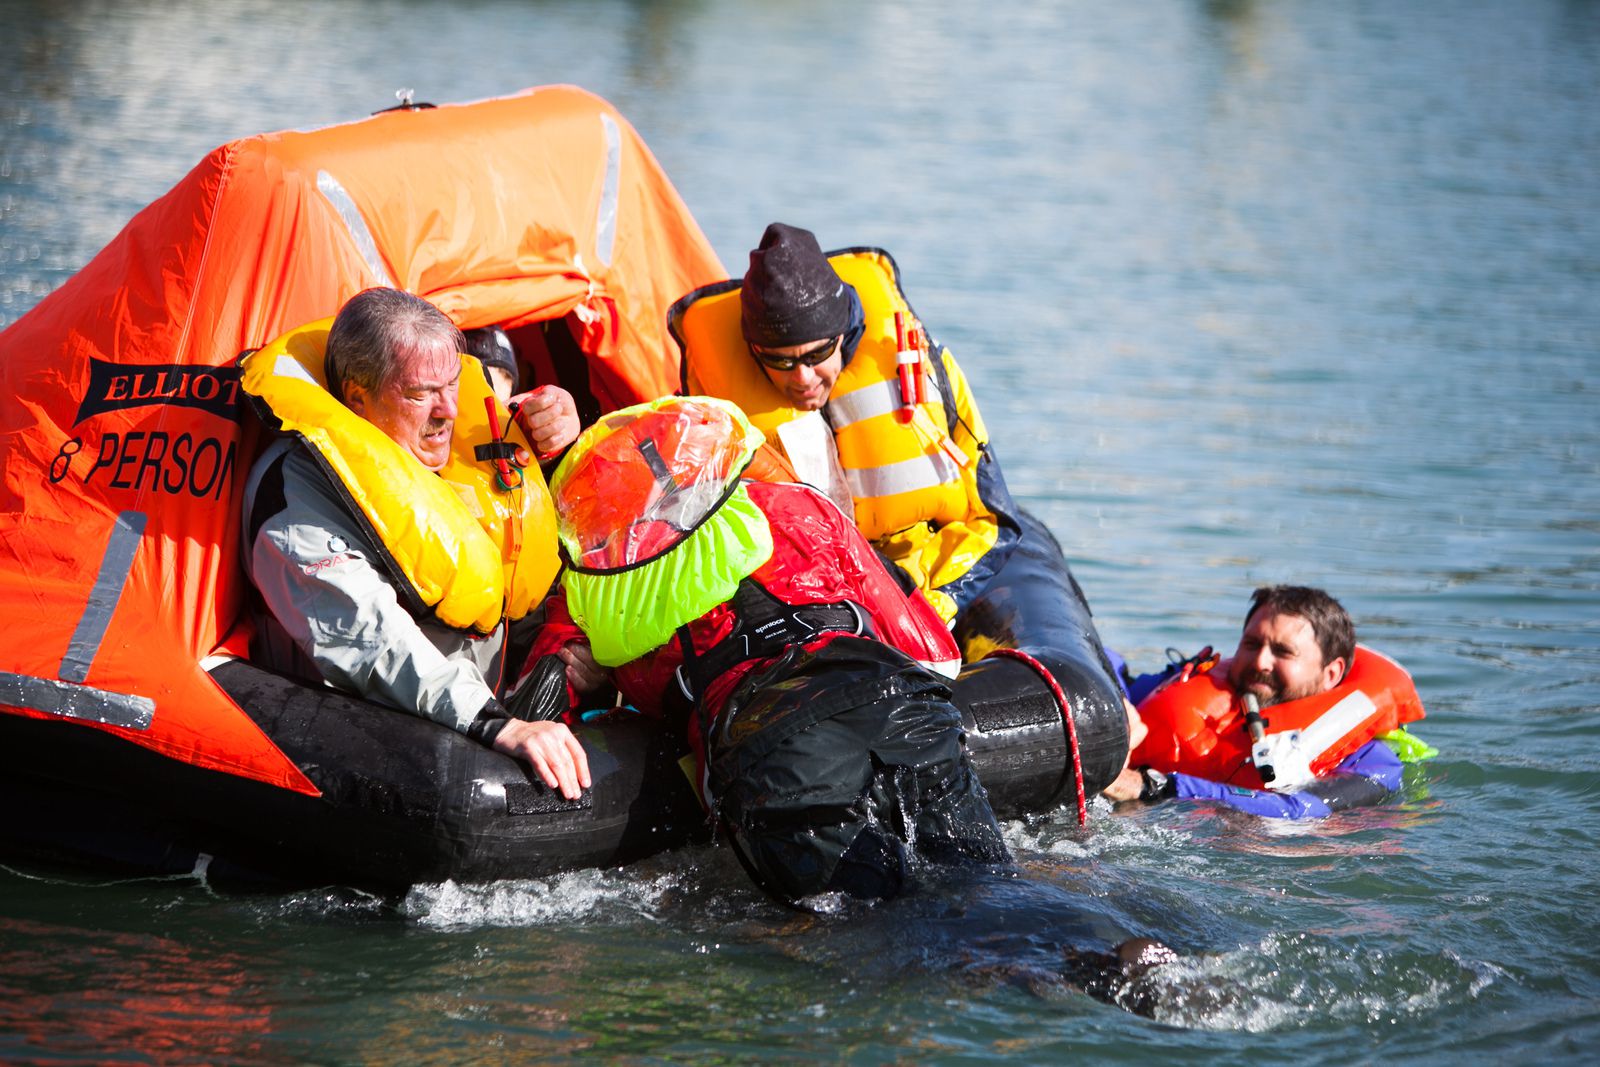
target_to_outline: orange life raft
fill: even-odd
[[[611,716],[578,726],[595,782],[581,801],[566,802],[529,777],[527,767],[436,723],[272,674],[247,662],[239,502],[258,436],[242,409],[238,354],[337,311],[356,291],[392,284],[431,300],[465,329],[499,322],[514,336],[576,345],[575,381],[557,380],[607,411],[672,392],[680,379],[664,316],[678,296],[728,275],[638,134],[602,99],[562,85],[470,104],[394,111],[327,129],[246,137],[213,151],[70,280],[0,334],[0,619],[0,806],[19,815],[0,826],[0,853],[14,847],[101,855],[144,868],[190,870],[202,855],[250,872],[365,884],[526,877],[564,868],[619,864],[691,839],[706,823],[660,731],[641,716]],[[1114,778],[1126,752],[1126,728],[1087,608],[1047,530],[973,615],[974,638],[995,645],[1003,633],[1062,652],[1049,663],[1073,701],[1090,791]],[[1040,679],[1020,664],[985,660],[956,688],[968,711],[970,744],[997,811],[1015,815],[1049,806],[1068,784],[1062,713]],[[1012,625],[1017,601],[1046,594],[1051,634],[1031,634]]]
[[[665,309],[684,291],[726,276],[714,252],[639,135],[607,102],[574,87],[552,86],[476,103],[391,112],[319,130],[258,135],[223,145],[129,223],[105,250],[0,335],[0,610],[9,638],[0,645],[0,724],[15,716],[101,731],[185,763],[309,794],[319,790],[207,674],[208,657],[243,654],[247,635],[239,626],[247,585],[239,561],[240,497],[255,445],[243,419],[236,357],[304,323],[332,315],[354,294],[373,285],[392,285],[428,298],[465,329],[497,323],[512,329],[560,320],[611,323],[587,356],[588,391],[617,407],[671,392],[679,379],[665,327]]]

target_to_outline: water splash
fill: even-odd
[[[1256,944],[1213,955],[1191,956],[1153,970],[1117,994],[1126,1007],[1144,1007],[1157,1021],[1193,1029],[1262,1032],[1327,1024],[1331,1021],[1390,1026],[1430,1017],[1443,1008],[1473,1000],[1505,973],[1493,964],[1468,962],[1451,952],[1379,949],[1302,932],[1269,935]]]
[[[451,881],[413,886],[399,907],[402,913],[423,926],[437,928],[497,926],[541,926],[586,921],[620,922],[654,915],[665,896],[683,886],[677,871],[645,878],[627,871],[593,869],[563,873],[543,878],[465,885]]]

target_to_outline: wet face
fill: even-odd
[[[1229,683],[1238,694],[1253,692],[1264,707],[1321,693],[1335,685],[1343,676],[1345,664],[1342,658],[1325,664],[1311,624],[1304,618],[1263,608],[1254,613],[1247,623],[1229,667]]]
[[[835,338],[776,348],[759,348],[752,346],[751,350],[768,379],[783,395],[788,405],[803,411],[817,411],[824,406],[843,367],[841,338]]]
[[[396,350],[395,369],[386,382],[370,391],[354,383],[346,383],[346,405],[378,427],[432,471],[442,470],[448,460],[456,415],[461,358],[449,340],[427,340]]]

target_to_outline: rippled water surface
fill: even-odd
[[[0,868],[0,1061],[167,1063],[617,1061],[1087,1062],[1465,1062],[1600,1054],[1596,820],[1600,803],[1600,6],[1592,2],[1155,2],[1137,5],[662,2],[0,3],[0,327],[26,313],[216,144],[262,130],[316,126],[366,115],[408,85],[424,100],[463,101],[548,82],[576,82],[614,101],[647,139],[732,271],[772,218],[811,226],[826,245],[878,244],[895,253],[915,306],[971,377],[1014,491],[1060,535],[1110,644],[1148,665],[1168,647],[1231,642],[1253,585],[1290,579],[1328,586],[1353,610],[1362,638],[1410,667],[1430,713],[1418,731],[1441,750],[1390,804],[1313,824],[1273,824],[1175,805],[1114,813],[1100,801],[1083,830],[1067,811],[1008,828],[1019,870],[939,880],[895,904],[806,919],[765,904],[722,850],[690,850],[628,869],[485,887],[421,886],[397,901],[337,889],[289,895],[219,892],[202,877],[129,883],[31,868]],[[1188,957],[1142,992],[1155,1021],[1088,998],[1061,977],[1073,953],[1134,935],[1161,937]]]

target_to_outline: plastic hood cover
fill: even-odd
[[[670,397],[607,414],[582,434],[553,476],[551,489],[558,514],[558,532],[571,564],[580,570],[617,571],[648,562],[678,545],[727,499],[764,437],[731,402],[701,397]]]

